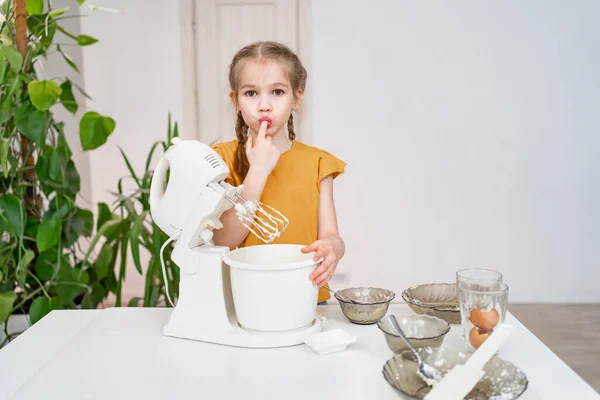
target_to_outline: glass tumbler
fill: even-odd
[[[503,281],[503,276],[500,272],[488,269],[476,268],[470,269],[464,269],[456,271],[456,282],[458,286],[465,286],[469,287],[471,285],[495,285],[498,283]]]
[[[482,281],[484,282],[468,282],[468,284],[459,284],[458,289],[461,319],[463,334],[467,347],[473,350],[477,349],[497,327],[504,323],[508,301],[508,286],[502,282]]]

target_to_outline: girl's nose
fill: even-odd
[[[267,97],[269,96],[261,96],[261,98],[258,107],[258,111],[263,112],[267,112],[272,110],[272,105],[270,99]]]

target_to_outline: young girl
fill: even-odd
[[[295,139],[292,111],[300,106],[306,83],[307,73],[297,56],[283,44],[269,41],[254,43],[242,48],[234,57],[229,69],[230,99],[237,112],[236,135],[238,139],[212,146],[226,162],[231,172],[226,181],[234,186],[245,185],[243,196],[249,200],[258,200],[278,210],[290,220],[285,232],[271,243],[299,244],[306,245],[302,251],[306,253],[315,251],[314,261],[324,258],[310,275],[313,284],[319,286],[318,302],[322,304],[331,296],[323,286],[328,283],[345,251],[345,245],[339,234],[333,195],[333,179],[343,172],[346,163],[323,150],[303,144]],[[234,208],[222,214],[223,228],[214,231],[214,244],[233,248],[264,244],[243,226],[236,217]]]

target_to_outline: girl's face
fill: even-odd
[[[267,120],[268,128],[266,134],[271,136],[282,134],[292,110],[296,109],[300,103],[302,91],[298,89],[295,95],[285,69],[276,61],[265,60],[261,61],[247,61],[240,71],[238,94],[230,92],[230,97],[237,111],[241,111],[244,121],[254,133],[258,131],[263,120]]]

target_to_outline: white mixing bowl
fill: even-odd
[[[294,330],[308,326],[315,320],[319,287],[314,286],[309,276],[318,263],[313,261],[314,253],[304,254],[300,250],[305,246],[284,244],[267,244],[247,247],[231,251],[224,258],[225,263],[230,266],[232,293],[238,322],[245,328],[258,331],[277,332]]]

